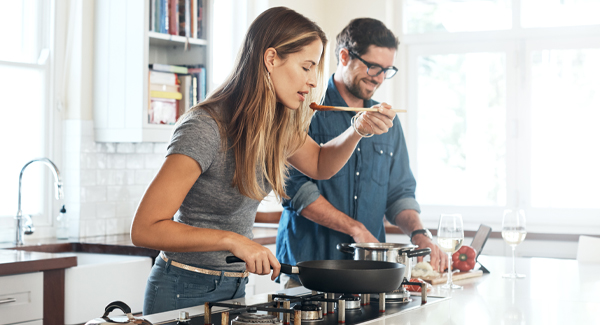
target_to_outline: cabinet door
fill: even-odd
[[[103,142],[139,142],[143,140],[143,132],[145,113],[147,69],[147,26],[146,21],[147,7],[145,0],[107,0],[95,2],[94,73],[94,95],[93,106],[96,141]]]
[[[19,323],[30,321],[40,321],[43,317],[43,272],[30,273],[15,275],[4,276],[0,277],[0,325]]]

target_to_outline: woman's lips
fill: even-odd
[[[302,93],[299,92],[297,93],[301,101],[304,101],[305,99],[305,95]]]

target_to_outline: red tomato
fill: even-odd
[[[415,292],[421,292],[421,286],[415,285],[404,285],[404,286],[408,291]],[[411,278],[409,282],[414,282],[425,283],[422,279],[418,278]],[[427,284],[427,291],[429,292],[431,289],[431,285],[429,284]]]

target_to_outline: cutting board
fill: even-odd
[[[452,274],[452,280],[453,282],[470,278],[479,277],[483,275],[483,271],[481,270],[476,270],[478,271],[471,270],[473,271],[463,272],[457,272]],[[447,282],[447,275],[448,274],[444,273],[439,276],[441,277],[430,279],[432,278],[424,278],[423,280],[432,284],[433,285],[443,284]]]

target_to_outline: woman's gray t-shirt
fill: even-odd
[[[188,156],[197,161],[201,168],[201,174],[187,194],[179,209],[174,216],[175,221],[196,227],[231,231],[252,239],[253,235],[252,230],[257,209],[260,202],[242,195],[237,188],[232,186],[232,182],[235,169],[235,158],[232,150],[223,151],[218,127],[213,118],[204,111],[198,110],[186,116],[182,122],[176,128],[167,149],[167,156],[174,154],[182,154]],[[216,270],[239,271],[245,269],[242,263],[227,264],[224,259],[232,254],[228,251],[202,252],[165,252],[165,255],[175,261],[186,264]],[[271,191],[269,186],[266,191]]]

